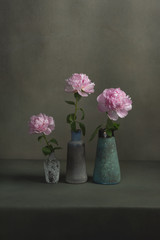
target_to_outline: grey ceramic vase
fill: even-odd
[[[121,178],[120,171],[119,161],[117,151],[116,145],[115,138],[114,136],[108,138],[104,129],[100,129],[99,131],[99,135],[98,139],[96,155],[95,166],[93,176],[93,180],[95,183],[104,184],[115,184],[119,183]]]
[[[57,159],[56,158],[54,152],[52,152],[49,156],[44,162],[44,168],[45,178],[47,183],[58,183],[60,174],[60,161]]]
[[[71,141],[68,142],[67,154],[67,158],[66,177],[66,182],[75,184],[84,183],[87,181],[86,165],[85,158],[85,145],[83,141],[81,139],[81,130],[77,130],[76,132],[71,131]]]

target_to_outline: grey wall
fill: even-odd
[[[10,158],[43,159],[41,148],[42,144],[37,142],[36,137],[28,134],[28,120],[30,116],[41,112],[53,116],[56,122],[55,136],[64,150],[57,152],[57,157],[66,160],[66,148],[67,142],[70,138],[70,130],[65,121],[66,115],[72,111],[72,107],[64,103],[65,99],[72,99],[72,95],[64,93],[65,79],[75,72],[87,74],[96,85],[96,92],[81,101],[81,105],[85,110],[86,114],[85,123],[87,127],[87,134],[85,138],[86,146],[87,161],[94,162],[97,138],[92,143],[88,143],[88,139],[94,128],[106,119],[103,113],[98,112],[96,98],[105,88],[120,87],[130,95],[133,101],[133,109],[126,118],[119,121],[121,125],[120,129],[116,134],[117,144],[120,160],[159,160],[159,129],[160,116],[159,107],[160,51],[160,0],[56,0],[0,0],[0,117],[1,129],[0,158]]]

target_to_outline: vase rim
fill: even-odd
[[[71,131],[71,140],[74,141],[80,141],[81,139],[81,134],[82,136],[81,131],[79,128],[77,131]]]
[[[81,129],[77,129],[76,131],[71,130],[71,132],[76,133],[80,133],[81,131]]]
[[[49,161],[53,160],[54,157],[55,159],[55,152],[53,151],[47,156],[49,156],[48,159]]]
[[[104,128],[100,128],[99,130],[98,137],[103,138],[114,138],[114,133],[112,130],[112,136],[110,137],[111,136],[107,136],[106,129]]]

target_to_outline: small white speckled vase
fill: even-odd
[[[60,174],[60,161],[56,159],[54,152],[52,152],[49,156],[44,162],[44,168],[45,178],[47,183],[58,183]]]

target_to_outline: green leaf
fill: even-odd
[[[49,142],[51,142],[57,145],[58,145],[58,143],[56,139],[52,138]]]
[[[53,151],[49,148],[51,147],[46,146],[42,148],[42,153],[43,151],[44,155],[48,155]]]
[[[102,126],[103,125],[99,125],[92,134],[89,140],[90,141],[92,141],[94,137],[95,137],[99,130]]]
[[[114,122],[108,118],[107,121],[106,129],[108,130],[112,130],[113,131],[118,130],[118,129],[120,125],[121,124],[118,124]]]
[[[69,123],[69,124],[73,122],[75,120],[74,117],[75,119],[75,114],[73,113],[71,114],[69,114],[66,119],[67,123]]]
[[[113,122],[114,128],[114,130],[118,130],[119,126],[120,126],[120,124],[114,123]]]
[[[111,119],[108,118],[107,121],[107,129],[113,129],[114,127],[114,125]]]
[[[112,137],[112,131],[110,130],[106,130],[107,136]]]
[[[60,147],[55,147],[54,146],[53,151],[63,149]]]
[[[38,137],[38,141],[39,141],[43,138],[45,137],[43,135]]]
[[[80,100],[82,96],[78,94],[78,92],[77,92],[73,94],[75,95],[74,96],[77,101],[79,101]]]
[[[52,151],[53,151],[53,147],[50,143],[49,147],[51,150]]]
[[[85,115],[84,111],[81,107],[80,110],[82,113],[81,121],[82,120],[83,120],[85,116]]]
[[[75,121],[70,124],[71,125],[71,129],[72,131],[76,131],[76,122]]]
[[[71,105],[75,105],[76,104],[72,101],[64,101],[67,103]]]
[[[79,125],[79,126],[82,132],[83,136],[85,136],[86,128],[85,130],[85,125],[83,123],[79,122],[78,121]]]

